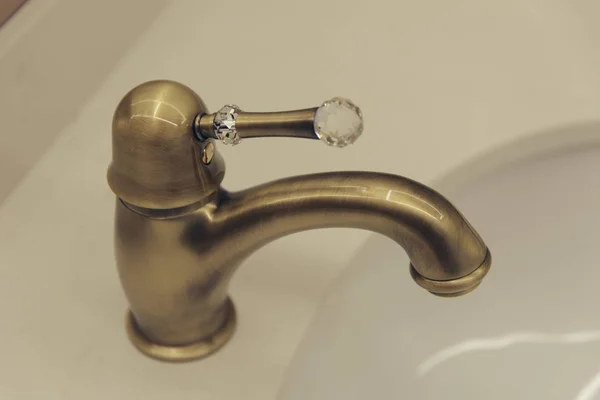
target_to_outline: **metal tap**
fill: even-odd
[[[492,256],[481,238],[453,205],[437,192],[415,181],[396,175],[365,172],[333,172],[287,178],[238,192],[229,192],[220,186],[226,168],[214,142],[218,140],[234,145],[246,138],[262,136],[281,136],[320,139],[332,145],[343,146],[355,140],[362,130],[362,119],[352,121],[351,134],[339,136],[327,129],[327,115],[320,117],[329,107],[343,106],[350,117],[361,117],[359,109],[349,101],[335,98],[318,108],[278,113],[249,113],[228,105],[210,115],[202,100],[186,86],[170,81],[151,81],[132,89],[119,103],[113,118],[113,159],[108,172],[108,183],[117,197],[115,225],[115,254],[120,278],[130,306],[126,321],[129,337],[138,349],[149,356],[166,361],[184,361],[205,357],[222,347],[234,333],[236,321],[235,309],[228,295],[228,283],[240,264],[257,249],[285,235],[317,228],[344,227],[370,230],[388,236],[404,248],[410,259],[410,273],[417,284],[434,294],[447,297],[469,293],[477,287],[490,268]]]

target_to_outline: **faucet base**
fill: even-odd
[[[468,294],[472,292],[479,287],[480,283],[478,283],[473,286],[465,290],[453,293],[442,293],[430,292],[430,293],[440,297],[460,297],[464,295]]]
[[[227,298],[225,306],[227,317],[222,327],[213,335],[203,340],[186,345],[178,346],[170,346],[153,343],[145,336],[139,328],[130,310],[126,316],[126,328],[129,339],[138,350],[149,357],[163,361],[172,362],[183,362],[195,360],[203,358],[217,351],[227,343],[234,333],[236,326],[236,314],[234,305],[230,298]]]

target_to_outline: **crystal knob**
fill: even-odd
[[[347,99],[336,97],[323,103],[316,111],[314,122],[314,129],[316,136],[330,146],[339,147],[344,147],[355,142],[362,133],[363,129],[363,120],[361,111],[354,103]]]
[[[213,122],[213,130],[218,139],[221,140],[224,144],[233,145],[239,144],[241,140],[236,128],[236,119],[241,111],[239,107],[235,105],[225,105],[215,114]]]
[[[226,105],[214,114],[197,116],[195,123],[195,133],[197,138],[202,141],[208,138],[218,139],[225,144],[234,145],[240,143],[242,139],[256,137],[289,137],[313,139],[319,139],[329,145],[336,147],[344,147],[355,142],[363,131],[363,120],[361,111],[354,103],[347,99],[336,97],[325,102],[319,107],[301,110],[267,113],[245,112],[235,105]]]

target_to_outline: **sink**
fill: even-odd
[[[376,345],[386,332],[395,337],[395,352],[420,325],[409,322],[412,313],[459,304],[462,313],[504,285],[499,282],[505,261],[484,218],[459,189],[484,173],[506,166],[506,152],[492,153],[477,161],[477,172],[465,160],[522,137],[536,129],[598,117],[600,102],[599,10],[600,2],[593,0],[504,1],[384,0],[347,2],[314,0],[279,2],[265,0],[220,2],[149,0],[95,2],[94,6],[75,0],[42,2],[30,2],[0,32],[0,107],[5,134],[0,137],[0,160],[14,163],[0,171],[0,355],[0,399],[163,399],[260,400],[276,398],[284,375],[290,376],[280,395],[295,393],[303,366],[311,364],[311,332],[320,331],[316,324],[302,337],[330,284],[342,269],[346,271],[321,309],[321,317],[345,281],[362,272],[365,285],[393,272],[398,277],[388,283],[395,291],[365,292],[349,300],[360,317],[354,322],[341,308],[329,322],[352,334],[346,338],[330,326],[317,338],[347,357],[322,351],[321,375],[306,383],[302,390],[316,392],[340,373],[336,390],[353,389],[348,398],[361,393],[354,385],[370,390],[378,383],[382,394],[411,392],[390,387],[415,373],[410,360],[428,357],[457,340],[444,325],[444,343],[425,342],[395,361],[393,373],[378,362],[394,352]],[[354,98],[365,114],[365,133],[357,144],[339,152],[305,140],[249,140],[240,147],[221,149],[228,163],[224,186],[233,191],[287,176],[337,170],[362,170],[404,174],[426,183],[448,170],[455,171],[434,186],[451,196],[490,243],[496,260],[487,281],[469,297],[454,300],[433,298],[412,283],[402,251],[378,238],[377,256],[389,255],[389,267],[366,248],[367,263],[354,255],[371,235],[361,230],[326,230],[296,234],[273,243],[251,256],[232,281],[231,290],[239,315],[237,333],[221,352],[197,363],[170,365],[145,358],[128,342],[123,324],[127,304],[120,286],[113,254],[114,195],[106,185],[106,169],[111,158],[110,124],[115,107],[126,91],[145,80],[173,79],[196,89],[212,111],[233,101],[248,111],[303,108],[336,95]],[[544,133],[513,148],[518,159],[597,143],[597,125],[587,124]],[[44,12],[18,40],[6,35],[10,25],[38,5]],[[431,380],[451,363],[447,360],[419,379]],[[374,336],[370,330],[382,325],[390,327]],[[143,7],[145,17],[127,21]],[[379,367],[365,372],[364,359]],[[47,53],[61,54],[49,65]],[[463,327],[481,338],[486,333]],[[352,340],[364,347],[346,348]],[[112,29],[99,36],[108,21]],[[23,176],[17,183],[8,176]]]
[[[531,136],[472,160],[434,183],[469,219],[489,245],[494,259],[490,273],[476,291],[463,297],[448,299],[433,296],[416,286],[408,276],[408,259],[395,243],[381,236],[373,235],[358,252],[320,306],[297,351],[280,394],[280,399],[354,399],[377,398],[434,399],[600,399],[600,305],[598,243],[600,235],[600,124],[591,123],[558,128]]]

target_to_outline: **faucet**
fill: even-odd
[[[335,98],[316,108],[286,112],[264,113],[245,112],[231,104],[210,115],[203,101],[189,88],[176,82],[163,80],[143,83],[126,94],[115,111],[112,127],[113,159],[108,171],[108,184],[117,197],[115,217],[115,255],[120,279],[130,306],[125,320],[129,339],[144,354],[163,361],[187,361],[204,357],[221,348],[233,335],[236,323],[235,309],[228,295],[228,283],[240,264],[256,250],[283,236],[310,229],[344,227],[370,230],[387,236],[403,247],[410,259],[410,274],[417,284],[435,295],[450,297],[469,293],[477,287],[490,268],[492,256],[480,236],[450,202],[431,188],[401,176],[368,172],[332,172],[286,178],[238,192],[230,192],[221,187],[226,166],[214,143],[219,140],[227,144],[237,144],[243,139],[263,136],[320,139],[331,145],[342,147],[353,142],[361,134],[363,125],[360,110],[349,100]]]

